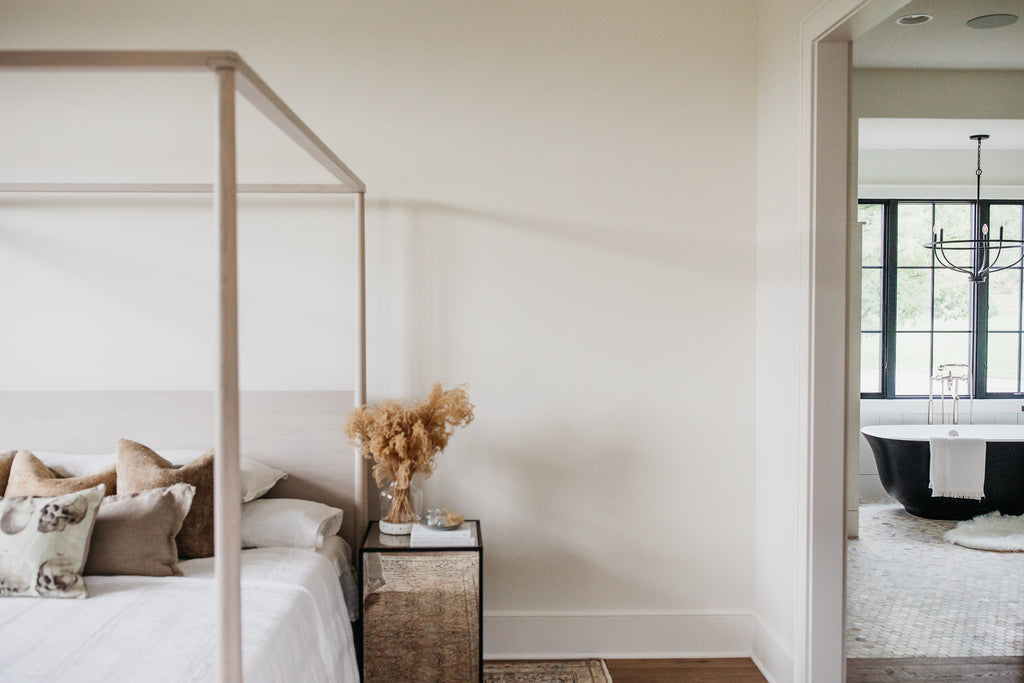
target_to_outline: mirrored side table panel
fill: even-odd
[[[363,602],[363,629],[362,642],[364,681],[370,683],[434,681],[478,683],[482,681],[482,543],[478,520],[466,520],[461,528],[469,531],[468,537],[438,536],[436,541],[382,534],[376,521],[367,528],[360,550]]]

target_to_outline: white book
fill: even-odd
[[[474,544],[471,537],[439,537],[431,536],[428,538],[413,535],[410,539],[410,547],[472,547]]]

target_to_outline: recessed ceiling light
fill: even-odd
[[[972,28],[985,29],[998,28],[1010,25],[1018,21],[1019,16],[1012,14],[990,14],[973,18],[966,22],[967,26]]]
[[[906,26],[913,25],[918,25],[926,23],[932,20],[935,17],[925,14],[912,14],[899,17],[895,23]]]

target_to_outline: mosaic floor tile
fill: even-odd
[[[941,537],[956,522],[920,519],[909,514],[897,503],[873,503],[860,505],[860,538],[847,543],[847,656],[852,658],[913,657],[1024,656],[1024,553],[1003,553],[974,550],[947,543]]]

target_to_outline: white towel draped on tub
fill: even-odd
[[[930,486],[932,490],[932,497],[944,497],[981,500],[984,496],[986,443],[984,439],[960,437],[952,430],[949,437],[933,437],[929,439],[930,453]]]

